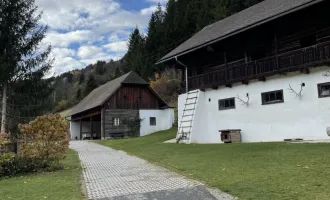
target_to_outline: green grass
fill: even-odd
[[[166,167],[187,176],[204,182],[212,187],[216,187],[241,199],[266,200],[309,200],[313,199],[322,200],[330,200],[330,144],[302,144],[280,143],[223,144],[201,145],[194,144],[188,145],[166,144],[161,142],[175,137],[176,129],[169,129],[171,130],[159,132],[149,136],[139,138],[108,141],[101,141],[98,143],[125,151],[129,153]]]
[[[64,170],[52,173],[33,174],[31,175],[21,176],[5,179],[0,179],[0,199],[3,200],[11,199],[14,200],[58,200],[81,200],[85,198],[82,193],[81,178],[81,167],[80,162],[78,156],[76,152],[68,148],[66,159],[62,161],[65,166]]]

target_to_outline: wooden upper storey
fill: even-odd
[[[250,80],[255,79],[265,80],[266,77],[276,74],[300,70],[305,73],[309,72],[308,68],[330,63],[330,22],[327,11],[330,6],[330,1],[325,1],[269,22],[265,24],[248,30],[231,37],[208,46],[202,49],[197,50],[182,56],[179,59],[188,66],[188,82],[189,90],[212,88],[224,85],[231,86],[231,84],[239,82],[246,83]],[[174,64],[178,67],[182,66]]]
[[[108,101],[104,104],[104,108],[109,109],[159,109],[163,107],[168,106],[158,97],[159,96],[152,91],[148,86],[123,86],[119,89],[118,89],[116,93],[110,97]]]

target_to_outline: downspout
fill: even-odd
[[[175,58],[176,62],[185,67],[185,75],[186,89],[186,93],[188,93],[188,71],[187,66],[178,60],[177,56],[175,56]]]

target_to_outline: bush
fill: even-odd
[[[4,133],[0,133],[0,157],[1,155],[1,153],[6,153],[8,149],[7,148],[8,143],[9,139],[9,138],[8,134]],[[1,161],[1,157],[0,158],[0,163]]]
[[[53,115],[46,115],[39,117],[32,121],[27,124],[20,124],[19,127],[21,132],[20,139],[20,143],[18,153],[22,157],[39,159],[44,162],[53,161],[58,161],[64,158],[65,152],[69,145],[68,132],[68,127],[63,118],[58,114]]]
[[[32,173],[46,171],[48,172],[63,169],[63,165],[56,161],[46,161],[39,159],[35,158],[18,156],[12,155],[7,154],[6,156],[1,156],[0,159],[0,177],[6,177],[13,176],[21,174]]]

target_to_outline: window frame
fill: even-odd
[[[268,105],[273,104],[284,103],[284,93],[282,88],[281,90],[277,90],[265,92],[261,93],[262,106],[263,105]],[[282,93],[282,100],[278,100],[266,102],[265,101],[264,95],[274,93],[275,95],[275,100],[276,98],[276,93],[277,93],[280,92]]]
[[[118,117],[113,117],[113,126],[117,127],[120,126],[120,118]]]
[[[221,112],[221,110],[225,110],[236,109],[236,103],[235,99],[237,98],[234,97],[230,97],[232,98],[219,99],[218,102],[218,108]],[[228,100],[233,100],[234,104],[234,106],[228,107],[220,108],[220,102],[222,101],[226,102],[224,101],[230,101]]]
[[[320,90],[322,86],[330,86],[330,82],[324,82],[326,83],[321,83],[317,84],[318,96],[318,98],[323,98],[330,97],[330,93],[329,95],[321,95],[321,90]]]
[[[157,122],[156,117],[150,117],[149,120],[149,125],[152,126],[157,126]],[[152,119],[154,119],[154,123],[151,122],[153,122]]]

